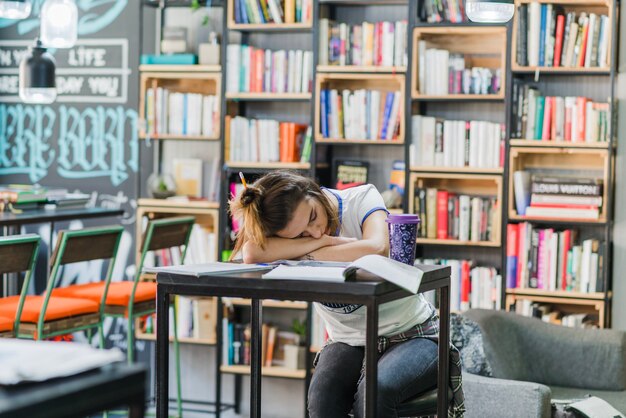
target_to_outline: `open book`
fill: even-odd
[[[240,273],[254,271],[267,270],[271,268],[271,266],[260,264],[226,263],[228,262],[211,262],[211,263],[157,267],[144,267],[143,272],[146,273],[155,273],[164,272],[174,274],[187,275],[200,277],[203,276],[218,275],[224,273]]]
[[[261,276],[266,279],[311,280],[341,282],[352,279],[356,276],[356,272],[360,269],[393,283],[413,293],[417,293],[424,273],[419,268],[402,263],[380,255],[368,255],[358,259],[344,267],[330,266],[318,265],[314,266],[306,265],[280,265],[271,271]]]

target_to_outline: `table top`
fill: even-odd
[[[260,277],[267,271],[256,271],[243,273],[233,273],[198,277],[186,275],[167,273],[157,273],[157,286],[168,288],[172,293],[190,295],[235,296],[263,299],[267,298],[346,303],[357,303],[362,302],[364,298],[393,299],[412,294],[392,283],[376,277],[357,274],[356,280],[343,282],[328,282],[313,280],[288,280],[264,279]],[[420,269],[424,272],[420,285],[419,293],[435,289],[449,284],[449,279],[451,270],[449,266],[419,265]]]
[[[144,365],[137,364],[129,365],[124,362],[111,364],[94,370],[67,377],[52,379],[47,381],[21,384],[8,386],[0,386],[0,418],[11,417],[49,418],[75,416],[85,416],[122,405],[124,401],[133,398],[144,398],[146,387],[146,370]]]
[[[113,216],[120,216],[125,212],[121,209],[113,209],[97,207],[91,208],[55,209],[45,210],[47,209],[26,210],[21,213],[4,212],[0,212],[0,226],[22,225],[29,224],[55,222],[67,220],[94,218]]]

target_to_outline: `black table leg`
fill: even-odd
[[[251,314],[251,399],[250,397],[251,418],[261,418],[261,380],[262,342],[261,340],[262,336],[261,332],[262,326],[261,300],[257,299],[252,299]]]
[[[449,334],[450,318],[449,283],[439,289],[440,299],[440,323],[438,351],[438,388],[437,417],[446,417],[448,408],[449,366],[449,352],[450,338]]]
[[[224,340],[228,337],[223,335],[223,306],[221,297],[216,297],[217,310],[216,331],[216,354],[215,383],[216,387],[215,392],[215,406],[216,408],[215,417],[220,418],[221,412],[221,363],[227,360],[222,358]]]
[[[168,371],[169,360],[169,294],[165,289],[163,285],[157,285],[157,304],[156,308],[157,322],[156,361],[156,399],[157,401],[156,408],[157,417],[164,418],[168,417],[169,407],[169,392],[168,388],[169,370]]]
[[[134,400],[129,406],[129,412],[128,417],[131,418],[144,418],[145,411],[144,398],[145,397],[141,396]]]
[[[377,396],[377,369],[378,353],[377,349],[378,329],[378,303],[373,299],[367,306],[366,342],[365,355],[366,359],[365,368],[366,397],[365,414],[366,418],[376,418]]]

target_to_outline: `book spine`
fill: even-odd
[[[448,239],[448,192],[444,190],[439,190],[437,193],[437,239]]]
[[[519,230],[519,225],[515,224],[507,224],[507,265],[506,270],[507,284],[507,288],[515,288],[517,279],[518,255],[518,250],[519,240],[518,236]]]

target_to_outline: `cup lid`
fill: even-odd
[[[398,224],[415,224],[420,223],[420,219],[418,215],[414,214],[389,214],[386,220],[387,223]]]

